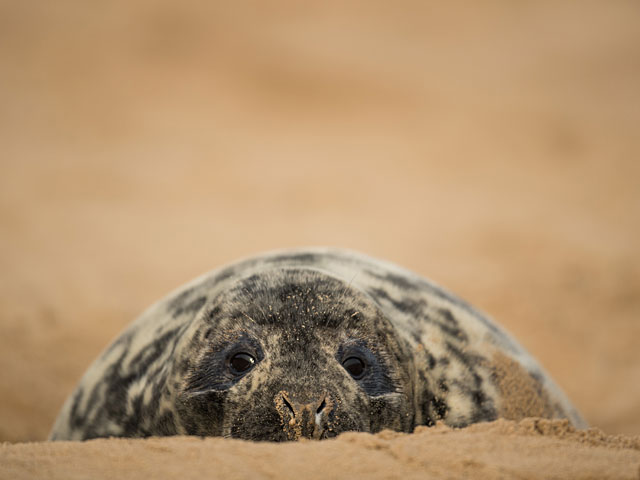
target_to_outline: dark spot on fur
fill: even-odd
[[[414,291],[420,289],[420,283],[411,279],[407,276],[403,276],[395,274],[390,272],[383,274],[381,274],[372,270],[366,270],[370,275],[379,279],[390,283],[402,290]]]
[[[445,368],[449,366],[451,362],[449,358],[445,357],[441,357],[437,359],[438,364],[443,367],[445,367]]]
[[[70,410],[69,423],[72,429],[81,427],[83,418],[80,414],[79,410],[79,406],[84,394],[84,387],[80,386],[73,395],[72,405]]]
[[[427,305],[425,301],[421,299],[418,300],[407,297],[397,300],[390,296],[385,290],[378,288],[373,288],[368,290],[369,293],[377,303],[381,305],[381,300],[390,304],[399,311],[406,314],[410,314],[420,318],[426,319],[423,313]]]
[[[449,388],[444,378],[440,378],[438,382],[438,386],[442,392],[447,392],[449,391]]]
[[[125,351],[129,349],[131,342],[136,331],[135,325],[132,327],[115,340],[107,349],[104,353],[101,358],[105,358],[109,356],[116,348],[122,347]]]
[[[448,411],[448,407],[446,403],[442,400],[434,396],[431,401],[431,403],[436,415],[436,419],[439,420],[444,419],[446,416]]]
[[[167,307],[167,311],[173,312],[181,308],[187,299],[191,297],[194,292],[197,288],[195,287],[190,287],[183,291],[178,294],[168,302]]]
[[[141,374],[146,372],[150,364],[154,362],[166,349],[167,345],[171,342],[175,343],[177,340],[177,333],[182,327],[177,327],[166,332],[144,348],[139,351],[130,363],[129,370],[140,372]]]
[[[474,369],[474,365],[478,364],[483,361],[482,357],[478,357],[477,355],[464,352],[450,342],[446,342],[446,347],[448,351],[466,367],[471,371],[475,370]]]
[[[424,388],[422,402],[420,406],[423,424],[427,426],[434,426],[436,421],[444,419],[447,416],[448,408],[445,401],[440,398],[435,396],[430,390]]]
[[[233,276],[236,270],[234,267],[229,267],[224,269],[218,273],[211,279],[211,283],[214,284],[221,282]]]
[[[210,327],[211,328],[207,328],[203,334],[202,337],[205,342],[210,340],[211,338],[215,333],[215,329]]]
[[[435,358],[430,352],[426,351],[425,350],[426,357],[427,355],[428,367],[429,369],[433,369],[436,365],[436,363],[437,363]]]
[[[312,253],[295,253],[289,254],[280,255],[269,258],[264,261],[267,263],[287,263],[310,264],[314,264],[318,263],[319,255]]]
[[[215,322],[218,318],[221,313],[222,313],[222,308],[220,304],[216,305],[206,314],[207,320],[211,322],[211,321]]]
[[[174,318],[184,314],[194,313],[199,311],[207,301],[207,296],[201,296],[191,301],[185,305],[181,305],[174,310],[172,314]]]

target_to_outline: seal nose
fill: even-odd
[[[288,392],[283,390],[277,393],[274,400],[276,408],[281,418],[283,429],[287,434],[288,440],[297,440],[302,437],[309,438],[320,439],[327,428],[328,413],[332,410],[333,403],[328,394],[323,393],[317,397],[314,401],[307,403],[299,402]]]

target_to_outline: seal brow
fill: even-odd
[[[242,289],[247,295],[253,302],[253,303],[260,311],[263,316],[265,323],[269,324],[269,321],[264,311],[260,306],[258,302],[255,301],[252,295],[246,287]],[[256,323],[255,320],[251,319]]]

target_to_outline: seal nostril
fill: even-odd
[[[319,407],[317,408],[316,413],[316,414],[320,414],[322,411],[326,406],[326,399],[323,398],[323,399]]]
[[[327,402],[327,395],[325,394],[316,410],[315,417],[314,438],[318,439],[322,436],[327,424],[329,412],[330,412],[332,404]]]
[[[288,400],[285,395],[282,395],[283,403],[289,410],[293,418],[294,417],[295,419],[295,411],[293,407]]]

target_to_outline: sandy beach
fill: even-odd
[[[117,1],[99,6],[68,0],[54,3],[0,3],[0,366],[0,478],[128,478],[134,475],[233,478],[337,478],[346,473],[373,478],[453,478],[640,478],[640,134],[640,9],[635,2],[445,2],[342,3],[246,2],[232,6],[211,2]],[[51,444],[45,441],[58,410],[92,359],[147,306],[195,276],[248,255],[274,249],[310,245],[343,246],[398,263],[441,284],[493,317],[535,356],[595,429],[577,433],[565,424],[535,420],[501,421],[456,431],[440,426],[410,434],[348,434],[331,441],[276,445],[181,437]]]

